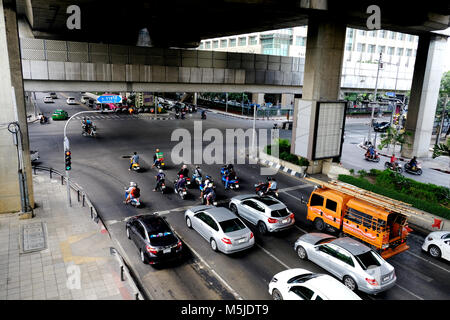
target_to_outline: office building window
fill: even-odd
[[[262,35],[261,37],[262,53],[272,55],[287,56],[289,51],[289,47],[291,40],[290,36],[288,37],[283,35],[275,34],[269,34],[267,35]]]
[[[375,47],[377,46],[370,44],[368,46],[368,53],[375,53]]]
[[[220,47],[223,48],[227,47],[227,39],[222,39],[220,42]]]
[[[354,34],[354,29],[349,28],[348,27],[346,36],[350,38],[352,38]]]
[[[414,36],[409,34],[407,37],[407,40],[410,42],[412,42],[414,37],[412,37]]]
[[[395,41],[396,37],[396,32],[390,31],[389,39],[390,37],[390,39],[394,39]]]
[[[412,54],[412,49],[406,49],[406,56],[411,56]]]
[[[377,35],[381,38],[385,38],[386,36],[386,30],[380,30],[379,34]]]
[[[348,43],[347,42],[345,46],[346,50],[347,51],[351,51],[352,49],[352,44],[353,43],[349,42]]]
[[[394,53],[394,49],[396,48],[392,47],[388,47],[387,55],[388,54],[389,55],[393,55]]]
[[[357,45],[357,51],[360,52],[365,52],[365,44],[359,43]]]
[[[364,30],[359,30],[359,35],[364,36],[366,35],[366,31]]]
[[[229,41],[229,46],[231,47],[235,47],[236,45],[236,38],[231,38]]]
[[[203,49],[204,48],[204,44],[202,41],[199,46],[199,49]]]
[[[386,47],[384,46],[378,46],[378,50],[377,53],[383,53],[384,55]]]
[[[257,45],[257,37],[255,36],[250,36],[249,39],[249,45]]]
[[[397,56],[403,56],[403,53],[404,49],[402,48],[397,48]]]
[[[247,41],[246,37],[239,37],[238,40],[238,45],[241,46],[245,46],[247,44],[246,41],[247,43],[246,39]]]
[[[377,34],[376,30],[374,30],[369,32],[368,31],[368,35],[371,37],[376,37]]]
[[[214,40],[212,43],[212,47],[214,48],[218,48],[219,44],[219,41],[218,40]]]
[[[206,49],[210,49],[211,47],[211,42],[207,41],[209,42],[205,42],[205,47]]]
[[[295,45],[298,46],[305,46],[306,42],[306,38],[305,37],[297,36],[296,35],[296,40]]]
[[[398,41],[399,40],[404,40],[405,38],[405,34],[401,33],[399,33]]]

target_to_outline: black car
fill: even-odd
[[[383,122],[377,123],[379,122],[374,122],[373,126],[374,130],[374,131],[379,132],[385,132],[390,125],[390,122]]]
[[[177,259],[180,255],[182,250],[182,242],[174,233],[166,221],[160,216],[151,214],[151,215],[134,216],[129,219],[126,224],[126,230],[128,239],[133,240],[139,250],[140,258],[143,263],[156,264],[161,262],[165,262]]]

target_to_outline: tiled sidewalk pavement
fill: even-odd
[[[99,299],[116,300],[133,299],[132,291],[127,281],[121,282],[119,264],[115,257],[111,256],[109,248],[113,245],[107,233],[101,233],[101,227],[92,221],[87,207],[82,207],[77,201],[72,199],[72,208],[67,206],[66,186],[62,186],[59,180],[51,180],[46,173],[39,173],[33,176],[33,182],[36,201],[35,218],[19,220],[18,214],[0,214],[0,300],[57,299],[66,300],[79,299],[88,300]],[[47,230],[47,249],[40,251],[23,253],[20,237],[21,226],[41,221],[45,223]]]

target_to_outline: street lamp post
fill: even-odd
[[[377,67],[377,71],[375,87],[374,94],[374,99],[372,102],[371,120],[369,126],[368,134],[368,138],[367,141],[370,142],[371,138],[372,131],[374,118],[374,104],[376,103],[378,80],[380,67],[382,66],[382,52],[380,52],[380,55]],[[376,141],[374,141],[373,144],[375,146]]]
[[[69,140],[66,134],[66,129],[71,119],[72,119],[76,116],[83,113],[99,113],[103,111],[104,110],[99,110],[97,111],[83,111],[76,113],[69,118],[66,123],[64,127],[64,153],[65,155],[67,151],[70,151],[70,145]],[[71,206],[70,183],[69,185],[69,172],[70,171],[65,168],[66,181],[67,187],[68,205]]]

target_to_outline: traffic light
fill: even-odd
[[[65,153],[65,170],[71,170],[71,152],[68,150],[66,150]]]

